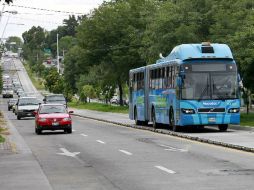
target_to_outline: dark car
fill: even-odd
[[[62,104],[66,106],[67,108],[67,103],[65,98],[63,94],[53,94],[49,95],[46,95],[43,100],[44,104]]]
[[[9,99],[7,103],[8,107],[8,111],[12,110],[14,105],[17,103],[17,99]]]
[[[73,111],[68,111],[65,105],[61,104],[41,104],[39,107],[38,111],[34,111],[35,119],[35,133],[40,135],[43,130],[53,130],[51,131],[58,130],[63,130],[67,133],[72,133],[72,120],[70,114],[71,113],[73,113]]]

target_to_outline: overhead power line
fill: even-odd
[[[27,18],[15,16],[10,17],[13,18],[24,20],[27,20],[35,22],[45,23],[49,24],[60,25],[63,24],[59,22],[59,23],[51,21],[42,20],[36,19]],[[6,17],[8,16],[4,15],[2,16]]]
[[[55,10],[47,9],[32,7],[17,5],[15,5],[11,4],[10,6],[22,8],[30,9],[44,11],[53,12],[58,13],[71,14],[75,14],[84,15],[84,13],[71,12],[65,11]]]

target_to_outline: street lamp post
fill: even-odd
[[[59,35],[57,32],[57,69],[58,73],[60,73],[60,69],[59,56],[59,46],[58,41]]]
[[[5,25],[4,29],[2,33],[1,39],[4,37],[5,31],[9,21],[11,13],[12,14],[17,14],[17,11],[4,11],[9,13],[6,24]],[[1,14],[2,15],[3,11]],[[3,16],[1,16],[1,17],[2,17]]]

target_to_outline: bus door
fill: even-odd
[[[133,73],[130,72],[129,77],[129,117],[130,119],[134,119],[133,114]]]
[[[132,105],[130,105],[132,109],[132,114],[134,119],[135,119],[134,116],[136,114],[138,122],[139,121],[145,121],[145,70],[140,71],[135,73],[133,73],[132,92]]]

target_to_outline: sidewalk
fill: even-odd
[[[50,190],[52,189],[48,181],[36,159],[27,145],[24,140],[17,131],[15,127],[11,123],[7,123],[7,127],[10,133],[10,135],[5,136],[6,140],[5,142],[0,144],[0,189],[7,190],[32,190],[36,189],[41,190]]]
[[[250,152],[254,152],[254,128],[235,126],[231,125],[228,130],[229,131],[224,132],[220,132],[216,127],[206,127],[209,128],[202,131],[198,131],[192,130],[188,131],[186,130],[182,132],[176,133],[166,129],[156,129],[155,132],[171,135],[198,141],[217,145],[246,151]],[[74,115],[78,116],[97,120],[107,122],[124,126],[153,131],[155,130],[150,126],[135,126],[134,121],[129,119],[128,114],[123,114],[103,112],[88,110],[84,110],[69,108],[69,109],[74,111]]]

